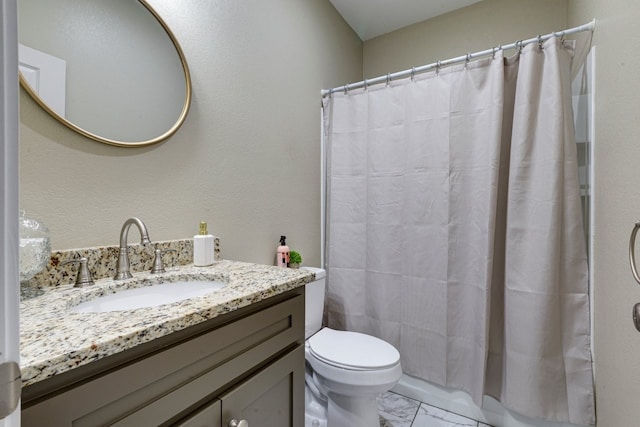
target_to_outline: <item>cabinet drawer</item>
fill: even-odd
[[[22,410],[22,425],[26,427],[43,425],[56,426],[93,427],[99,425],[160,425],[171,420],[177,420],[212,398],[217,393],[242,379],[252,372],[304,341],[304,295],[297,293],[290,298],[230,323],[221,325],[188,340],[176,343],[159,352],[134,361],[61,392],[53,393],[41,401],[35,402]],[[152,417],[140,424],[133,415],[143,408],[153,408]],[[174,399],[161,399],[171,394]],[[181,389],[189,392],[178,393]]]
[[[271,427],[298,427],[304,425],[304,346],[299,344],[296,348],[270,363],[228,391],[220,395],[212,403],[208,403],[202,408],[195,409],[193,413],[174,424],[170,422],[163,424],[178,427],[194,427],[229,426],[232,420],[246,420],[250,426]],[[159,425],[163,420],[158,414],[164,407],[169,406],[186,397],[198,394],[198,389],[214,381],[215,372],[211,371],[188,384],[115,423],[112,427]]]

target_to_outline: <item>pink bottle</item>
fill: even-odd
[[[281,236],[280,241],[280,245],[277,249],[277,267],[287,267],[289,262],[290,256],[290,250],[286,243],[286,236]]]

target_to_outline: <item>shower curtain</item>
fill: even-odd
[[[595,424],[590,337],[587,254],[582,220],[570,89],[572,45],[553,37],[542,44],[525,45],[514,57],[505,58],[500,50],[493,57],[347,93],[335,92],[324,100],[324,129],[327,146],[327,239],[326,262],[328,278],[327,320],[330,327],[369,333],[386,340],[400,350],[403,372],[443,386],[467,391],[479,406],[484,394],[494,397],[506,407],[526,416],[584,425]]]

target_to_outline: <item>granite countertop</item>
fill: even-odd
[[[313,280],[314,274],[308,271],[222,260],[209,267],[195,267],[191,265],[169,268],[164,274],[135,273],[132,279],[117,281],[110,279],[97,280],[94,285],[82,288],[73,288],[71,284],[48,289],[41,295],[21,302],[21,367],[23,387],[139,345],[301,286]],[[139,287],[154,283],[187,280],[218,280],[227,283],[225,287],[207,295],[156,307],[101,313],[76,313],[71,309],[82,302],[121,290]]]

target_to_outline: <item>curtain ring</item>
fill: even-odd
[[[495,59],[495,56],[496,52],[502,50],[502,46],[501,45],[495,46],[497,47],[492,48],[492,59]]]
[[[411,74],[410,79],[411,77],[411,81],[414,81],[415,76],[416,72],[416,68],[414,67],[412,67]]]
[[[363,87],[365,91],[368,89],[368,83],[367,79],[364,79],[363,82]]]
[[[560,43],[561,46],[564,47],[565,47],[566,36],[567,35],[563,32],[561,36]]]
[[[389,72],[386,77],[386,85],[388,86],[390,84],[391,80],[391,75]]]
[[[523,48],[523,42],[524,41],[520,40],[516,42],[516,49],[518,53],[521,53]]]
[[[439,59],[436,63],[436,73],[438,76],[441,66],[441,62]]]
[[[344,87],[344,95],[348,95],[348,84],[345,84]]]
[[[542,50],[544,49],[543,44],[543,40],[541,35],[537,35],[537,41],[539,49]]]
[[[468,65],[471,59],[471,53],[467,53],[466,55],[465,62],[465,68],[468,68]]]

